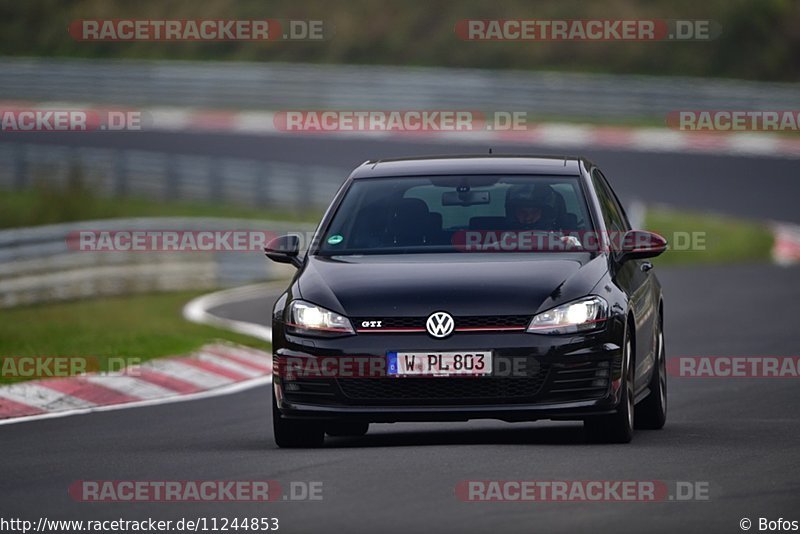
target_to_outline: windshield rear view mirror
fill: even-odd
[[[486,204],[490,204],[490,195],[489,191],[450,191],[442,194],[442,206],[468,206]]]

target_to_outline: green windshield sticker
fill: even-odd
[[[344,238],[340,235],[333,235],[328,238],[327,242],[332,245],[336,245],[342,242]]]

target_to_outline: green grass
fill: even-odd
[[[81,186],[61,188],[39,186],[34,188],[16,191],[0,190],[0,228],[12,228],[77,221],[112,218],[137,217],[218,217],[275,220],[294,222],[317,222],[321,212],[311,209],[299,210],[268,208],[262,209],[225,204],[179,202],[161,202],[137,197],[109,198],[96,196]]]
[[[660,234],[670,242],[671,249],[655,260],[659,265],[769,261],[773,240],[772,232],[763,224],[722,216],[669,210],[661,208],[647,210],[645,228]]]
[[[269,351],[270,345],[263,341],[208,326],[191,323],[183,319],[181,313],[183,305],[203,292],[174,292],[36,305],[0,310],[0,357],[25,356],[91,356],[96,358],[102,370],[107,370],[109,357],[137,358],[143,361],[157,357],[186,354],[208,342],[221,339]],[[0,376],[0,383],[8,383],[17,380]]]

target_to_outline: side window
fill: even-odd
[[[614,194],[608,185],[602,173],[595,169],[592,173],[593,182],[600,202],[603,217],[606,225],[609,230],[622,233],[630,229],[625,215]]]

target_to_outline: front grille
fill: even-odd
[[[500,315],[498,316],[455,316],[454,321],[456,330],[463,328],[526,328],[530,321],[530,316],[524,315]],[[385,329],[425,329],[427,321],[427,317],[390,317],[386,318],[374,317],[352,318],[359,332],[379,332]],[[362,323],[368,323],[373,321],[381,321],[381,327],[361,327]]]
[[[316,404],[345,404],[371,406],[412,405],[458,405],[481,404],[501,405],[508,404],[566,403],[600,399],[608,394],[616,362],[609,360],[601,360],[569,364],[536,362],[536,365],[527,365],[528,376],[438,377],[385,377],[323,378],[283,380],[284,393],[289,401]]]
[[[473,401],[492,401],[499,404],[508,403],[519,403],[534,398],[541,389],[547,376],[547,367],[543,365],[535,376],[523,377],[428,377],[356,378],[338,379],[338,383],[343,393],[347,398],[364,402],[386,401],[401,402],[434,402],[438,404],[468,404]]]
[[[455,317],[455,328],[476,327],[527,327],[530,321],[530,316],[513,315],[509,316],[489,316]]]

